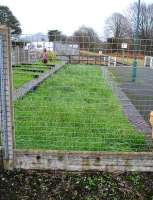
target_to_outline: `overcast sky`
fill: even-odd
[[[92,26],[99,34],[103,34],[103,29],[106,18],[114,12],[119,12],[123,13],[126,9],[131,3],[135,2],[135,0],[41,0],[43,1],[35,0],[0,0],[0,5],[4,5],[8,6],[16,17],[17,17],[21,24],[22,29],[24,34],[28,34],[40,32],[47,33],[47,30],[52,29],[56,29],[60,30],[64,33],[70,35],[82,25]],[[153,0],[143,0],[147,3],[152,2]]]

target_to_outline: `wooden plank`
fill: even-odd
[[[30,169],[53,170],[76,171],[111,171],[109,172],[118,171],[136,171],[153,172],[153,154],[148,152],[149,153],[129,153],[131,152],[123,153],[115,153],[109,152],[111,153],[104,152],[98,153],[100,152],[79,152],[57,151],[43,151],[23,150],[15,150],[15,168],[20,169]]]

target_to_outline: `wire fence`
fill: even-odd
[[[139,44],[138,48],[134,48],[133,39],[111,39],[103,40],[85,36],[76,37],[69,37],[63,40],[62,38],[54,36],[52,41],[47,40],[47,35],[33,38],[25,35],[19,38],[13,36],[9,47],[12,53],[13,85],[13,95],[17,94],[16,90],[22,92],[17,97],[13,96],[15,144],[15,149],[58,150],[70,151],[131,152],[152,152],[152,132],[150,122],[150,112],[153,108],[153,74],[152,67],[153,45],[152,40],[140,40],[135,44]],[[132,83],[131,72],[133,59],[136,55],[137,61],[137,74],[136,81]],[[47,63],[43,64],[43,50],[47,49]]]
[[[23,149],[72,150],[79,151],[83,150],[92,151],[120,151],[124,152],[129,151],[151,151],[152,147],[151,142],[151,128],[149,124],[149,114],[152,108],[152,70],[149,64],[144,68],[145,56],[152,56],[152,41],[144,40],[139,41],[139,48],[137,52],[134,51],[134,47],[131,39],[120,39],[104,41],[100,40],[93,41],[90,37],[71,37],[64,41],[59,38],[53,41],[39,41],[36,37],[34,41],[22,43],[22,48],[26,53],[35,54],[35,59],[28,62],[22,62],[22,65],[14,65],[13,69],[14,77],[14,84],[17,88],[22,86],[21,76],[25,78],[25,82],[29,79],[38,78],[41,73],[46,73],[52,64],[59,63],[64,60],[68,63],[57,73],[50,77],[25,95],[14,102],[16,148]],[[104,66],[107,66],[111,76],[128,98],[129,99],[124,101],[124,108],[119,97],[114,93],[115,87],[111,88],[104,76]],[[135,83],[131,82],[131,66],[136,52],[138,61],[138,75]],[[41,61],[41,55],[44,48],[54,56],[49,58],[48,65],[44,65]],[[14,50],[18,45],[18,41],[12,43]],[[124,109],[128,109],[131,114],[125,115]],[[22,53],[21,58],[28,60]],[[131,102],[134,107],[128,107]],[[30,63],[32,65],[25,65]]]

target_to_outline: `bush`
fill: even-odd
[[[54,52],[50,51],[48,53],[48,61],[52,61],[56,59],[56,54]]]

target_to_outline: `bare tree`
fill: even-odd
[[[119,13],[114,13],[106,20],[105,24],[105,28],[104,33],[105,31],[105,36],[108,38],[120,38],[129,37],[131,36],[132,28],[131,30],[131,25],[126,17]]]
[[[147,5],[146,3],[142,3],[140,9],[140,15],[139,32],[139,38],[142,39],[149,39],[153,38],[153,4],[149,4]],[[128,16],[132,26],[132,29],[133,33],[134,33],[136,29],[137,19],[138,7],[138,3],[133,3],[128,10]]]
[[[73,37],[74,41],[78,43],[80,45],[80,49],[84,50],[88,50],[93,51],[97,50],[98,46],[98,45],[100,42],[99,36],[98,35],[94,30],[93,28],[85,26],[83,26],[78,29],[78,30],[74,32]]]

